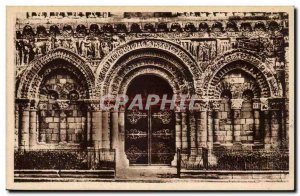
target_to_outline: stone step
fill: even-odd
[[[15,170],[14,173],[15,178],[21,179],[22,178],[47,178],[51,179],[58,178],[114,178],[115,176],[115,171],[113,170]]]

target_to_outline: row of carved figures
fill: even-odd
[[[26,39],[16,41],[16,64],[18,65],[27,64],[37,56],[45,55],[48,52],[54,49],[59,47],[68,49],[77,54],[85,58],[101,59],[108,53],[126,40],[119,37],[115,36],[110,40],[101,40],[96,37],[94,39],[90,39],[86,37],[82,39],[72,38],[68,39],[62,38],[64,39],[58,39],[51,37],[46,40],[40,40],[36,39],[32,40],[24,40]]]

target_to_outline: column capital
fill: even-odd
[[[85,100],[85,101],[88,111],[100,111],[100,101],[95,99],[96,100],[88,99],[90,100]]]
[[[210,106],[209,101],[208,99],[199,99],[195,101],[195,105],[198,109],[199,107],[198,111],[205,111],[209,110]]]
[[[62,100],[58,99],[57,101],[56,99],[56,102],[60,110],[64,110],[68,108],[70,105],[70,100]]]
[[[242,108],[242,104],[244,100],[242,99],[232,99],[230,100],[231,102],[231,109],[236,109],[237,110]]]
[[[277,98],[269,98],[268,101],[269,106],[269,110],[282,110],[280,109],[284,108],[284,102],[285,98],[277,97],[279,98],[275,97]]]
[[[214,110],[215,111],[220,109],[221,101],[221,99],[212,99],[210,100],[209,101],[209,108],[210,110]]]
[[[39,100],[31,99],[16,99],[16,104],[18,104],[21,108],[23,110],[28,110],[26,111],[32,110],[36,110],[37,108],[37,106],[39,102]]]
[[[261,108],[261,102],[260,98],[254,98],[252,99],[253,105],[253,109],[256,110],[260,110]]]
[[[260,98],[260,103],[261,101],[260,107],[261,105],[261,110],[264,111],[269,110],[269,107],[268,98]]]

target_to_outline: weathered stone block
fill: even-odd
[[[65,129],[61,129],[60,132],[60,134],[62,134],[66,135],[67,134],[67,130]]]
[[[58,129],[59,127],[59,123],[49,123],[49,128],[54,129]]]
[[[232,135],[226,135],[224,138],[225,141],[232,141],[233,138]]]
[[[66,127],[66,123],[61,123],[60,126],[61,129],[65,129]]]
[[[234,124],[237,125],[237,124],[241,124],[241,119],[237,118],[234,119]]]
[[[51,136],[51,140],[54,141],[58,141],[59,137],[59,135],[57,134],[52,134]]]
[[[68,127],[71,129],[77,128],[76,127],[77,124],[75,123],[68,123]]]
[[[241,132],[239,131],[234,131],[234,136],[240,136],[241,134]]]
[[[230,125],[224,125],[225,130],[228,131],[228,130],[232,130],[232,126]]]
[[[46,124],[47,123],[53,122],[53,117],[46,117],[45,120]]]
[[[52,129],[52,131],[50,132],[55,133],[59,133],[61,131],[58,129]],[[62,127],[59,128],[62,129]]]
[[[246,124],[246,119],[240,119],[240,124]]]
[[[241,141],[247,141],[247,136],[241,136]]]
[[[246,124],[253,124],[253,119],[246,119]]]
[[[252,112],[248,111],[244,111],[244,113],[243,111],[241,117],[244,118],[252,118],[253,116]]]
[[[68,117],[67,120],[67,122],[71,122],[69,123],[75,122],[75,118],[72,117]]]
[[[234,129],[238,131],[241,130],[241,125],[234,125]]]

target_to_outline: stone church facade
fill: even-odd
[[[16,69],[15,98],[15,151],[26,150],[52,150],[115,149],[117,164],[127,167],[131,165],[177,165],[176,149],[181,149],[184,157],[192,162],[201,161],[203,150],[208,150],[208,163],[214,165],[217,161],[213,150],[219,148],[245,150],[261,149],[265,150],[288,149],[288,66],[289,44],[288,13],[223,12],[143,13],[78,12],[31,12],[22,14],[17,18],[15,41],[15,65]],[[177,109],[166,111],[159,111],[154,108],[150,111],[127,110],[126,106],[121,106],[116,110],[101,110],[99,101],[104,95],[134,94],[142,91],[148,93],[168,91],[172,95],[196,95],[195,105],[199,106],[197,110]],[[105,104],[113,104],[117,101],[112,98]]]

